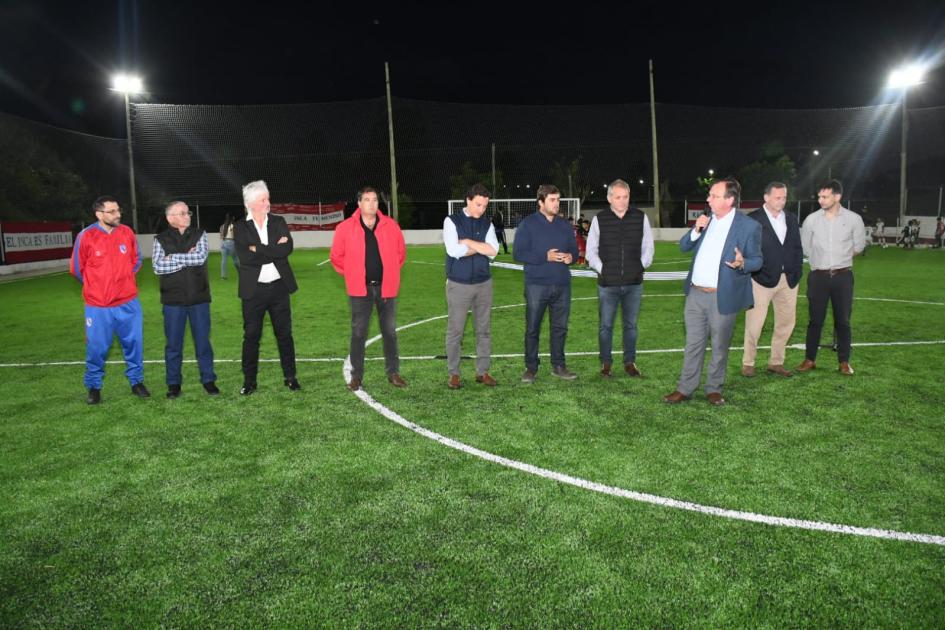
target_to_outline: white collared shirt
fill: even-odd
[[[273,262],[262,265],[258,279],[259,283],[270,283],[280,279],[281,277]],[[246,218],[256,230],[263,245],[269,245],[268,238],[268,214],[266,215],[262,226],[260,227],[254,220],[250,212]]]
[[[768,209],[765,204],[764,210],[781,244],[784,244],[786,237],[787,229],[785,213],[782,209],[776,218]]]
[[[705,230],[701,233],[691,232],[691,237],[693,241],[704,238],[694,261],[691,280],[692,284],[703,287],[717,288],[719,271],[724,247],[729,231],[733,223],[735,214],[738,210],[734,207],[722,220],[713,216]]]
[[[466,256],[469,250],[468,246],[459,243],[458,234],[455,224],[448,215],[444,221],[443,230],[443,239],[447,253],[451,258],[460,259]],[[490,223],[489,227],[485,236],[484,242],[492,247],[498,255],[499,246],[493,225]],[[464,215],[470,217],[468,210],[465,206],[462,210]],[[495,256],[488,256],[489,260],[494,260]]]

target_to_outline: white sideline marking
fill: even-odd
[[[316,266],[321,266],[329,262],[331,258],[327,258],[329,259],[326,259],[317,264]]]
[[[683,280],[687,277],[689,271],[665,272],[654,272],[644,271],[644,281]],[[571,269],[570,273],[572,277],[580,277],[597,278],[598,274],[594,271],[590,269]],[[523,271],[523,265],[514,263],[498,262],[492,262],[491,266],[499,268],[521,271]]]
[[[503,466],[537,476],[591,491],[650,504],[730,519],[776,526],[844,534],[866,537],[913,542],[945,546],[945,536],[855,526],[774,516],[711,506],[606,485],[546,469],[491,453],[442,435],[409,421],[376,400],[362,388],[353,393],[360,399],[383,416],[401,426],[431,440],[469,455]],[[856,345],[916,345],[924,343],[943,344],[945,340],[929,342],[881,342]],[[438,316],[405,325],[396,330],[401,330],[446,317]],[[343,377],[346,384],[351,378],[351,363],[346,359],[343,368]],[[382,338],[378,335],[366,341],[367,346]]]
[[[852,347],[870,347],[940,345],[945,344],[945,340],[925,340],[921,341],[871,342],[852,343]],[[23,368],[85,365],[83,360],[41,362],[0,363],[0,368]],[[296,357],[298,363],[338,363],[347,361],[348,357]],[[684,352],[685,348],[665,348],[661,349],[638,349],[636,354],[670,354]],[[438,355],[412,355],[398,357],[403,361],[421,361],[436,360]],[[525,357],[523,353],[503,353],[490,355],[495,359],[513,359]],[[399,327],[398,331],[437,319],[445,319],[447,316],[438,316]],[[569,351],[567,356],[596,356],[600,352],[594,351]],[[240,363],[242,359],[229,359],[215,358],[214,363]],[[164,364],[164,359],[147,359],[142,362],[148,364]],[[802,342],[786,346],[787,348],[804,350],[805,346]],[[280,362],[278,358],[261,358],[259,362],[270,363]],[[365,357],[365,361],[384,361],[384,356]],[[109,365],[124,365],[124,359],[108,360]],[[182,363],[193,364],[197,363],[196,359],[183,359]],[[367,345],[380,339],[380,335],[368,339]],[[758,345],[759,350],[771,349],[768,345]],[[743,350],[742,346],[731,346],[730,350]],[[549,357],[549,353],[542,352],[538,356]],[[493,308],[505,308],[517,305],[508,305]],[[621,350],[615,349],[614,354],[621,354]]]

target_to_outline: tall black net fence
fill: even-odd
[[[266,179],[275,202],[310,203],[352,202],[359,187],[371,184],[389,198],[391,186],[387,101],[379,99],[317,104],[231,106],[132,104],[132,135],[142,229],[157,229],[164,200],[178,197],[200,207],[204,225],[212,229],[225,213],[241,210],[240,186],[254,179]],[[433,102],[396,98],[392,106],[401,223],[413,228],[440,227],[450,198],[459,198],[470,183],[483,180],[497,198],[528,198],[540,183],[555,183],[565,196],[579,198],[588,210],[605,206],[606,184],[619,177],[629,182],[634,203],[646,206],[654,198],[650,109],[647,104],[560,106],[479,105]],[[663,222],[678,226],[685,222],[684,201],[705,199],[705,178],[732,174],[742,180],[745,199],[760,199],[764,184],[774,178],[787,181],[792,202],[811,206],[818,182],[832,176],[844,181],[845,199],[894,225],[899,209],[901,107],[897,104],[830,110],[767,110],[658,104],[656,110]],[[6,117],[0,118],[64,157],[85,182],[89,197],[104,191],[126,193],[128,188],[124,141],[86,136]],[[936,215],[940,187],[945,183],[945,107],[910,110],[908,157],[908,214]]]

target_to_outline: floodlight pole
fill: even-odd
[[[385,71],[387,106],[389,134],[390,165],[391,171],[392,213],[392,217],[396,222],[398,219],[398,188],[396,172],[394,134],[392,115],[392,107],[389,66],[386,60],[384,65]]]
[[[135,233],[138,233],[138,219],[133,158],[133,142],[131,130],[130,111],[130,102],[129,93],[125,90],[124,96],[128,158],[129,168],[130,192],[130,198],[132,214],[132,223]]]
[[[900,225],[904,220],[907,203],[907,147],[908,125],[907,100],[908,86],[904,86],[902,90],[901,108],[902,114],[901,158],[900,187],[900,200],[899,205]]]
[[[657,226],[661,226],[660,197],[660,184],[658,164],[657,136],[656,127],[655,96],[653,60],[649,59],[649,75],[651,118],[652,147],[653,159],[653,175],[654,205],[656,210],[655,219]]]

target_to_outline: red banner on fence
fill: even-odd
[[[345,202],[329,204],[271,204],[271,211],[284,217],[291,231],[314,230],[333,230],[344,218]]]
[[[73,242],[72,225],[67,222],[1,222],[0,227],[3,246],[3,261],[7,264],[48,260],[67,259],[71,256]]]

